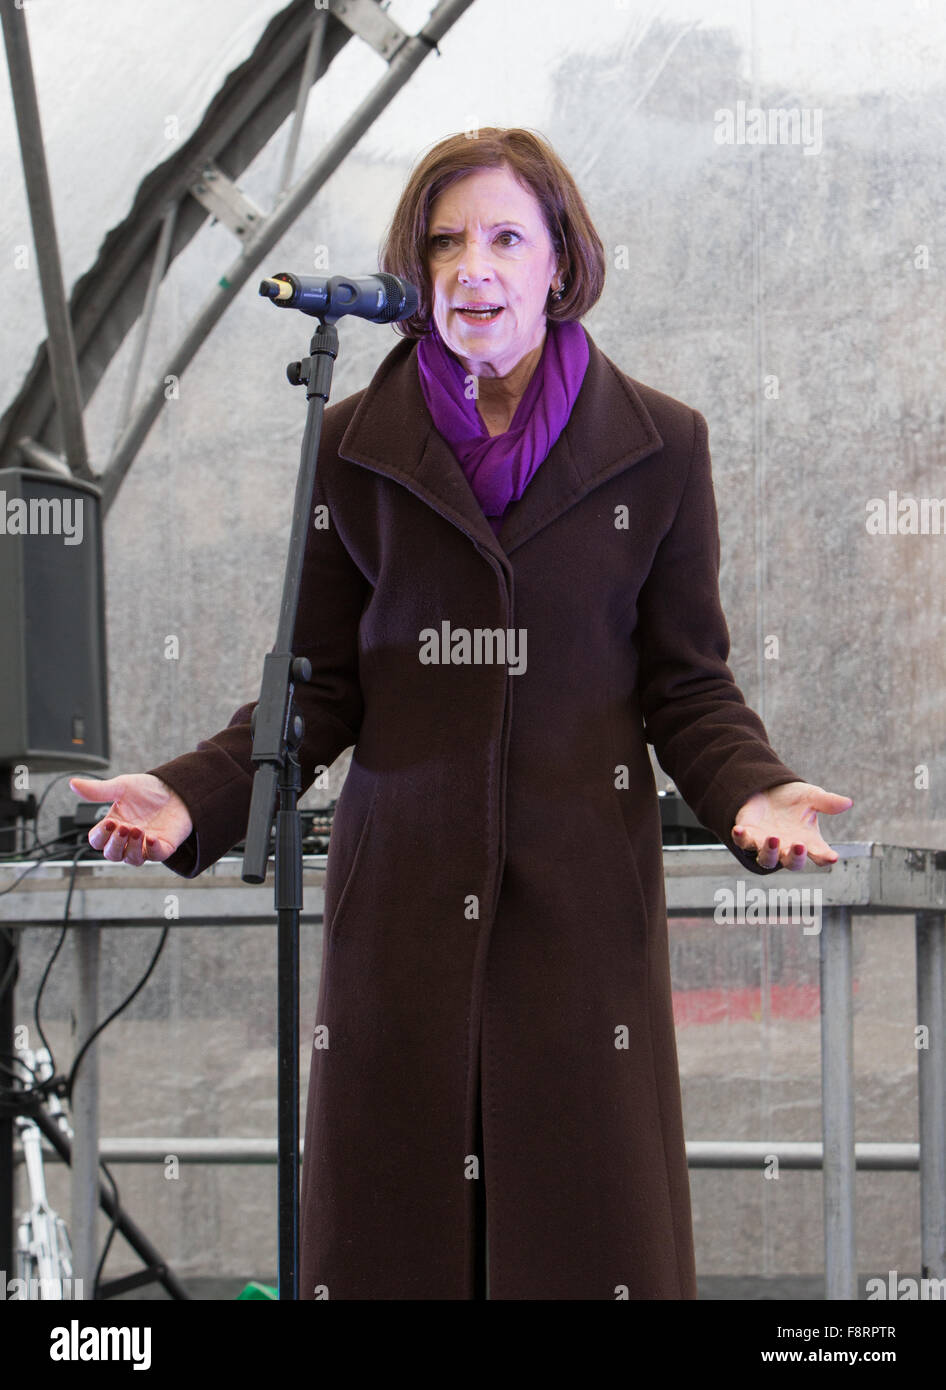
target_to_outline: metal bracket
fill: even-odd
[[[60,455],[49,447],[27,437],[23,437],[16,442],[19,454],[26,464],[38,469],[47,471],[70,478],[74,476],[66,460]]]
[[[330,12],[354,34],[375,49],[389,63],[409,37],[380,7],[375,0],[330,0]]]
[[[246,196],[232,180],[213,162],[209,162],[204,168],[200,176],[190,187],[191,195],[219,221],[240,238],[246,238],[265,217],[264,212]]]

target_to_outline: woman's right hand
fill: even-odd
[[[151,773],[116,776],[107,780],[78,777],[71,778],[69,784],[80,798],[94,802],[112,801],[108,814],[91,829],[88,835],[89,844],[108,860],[139,866],[146,861],[162,862],[169,858],[191,833],[193,825],[187,806],[173,790]]]

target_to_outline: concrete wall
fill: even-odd
[[[853,796],[854,810],[824,828],[828,839],[946,845],[945,535],[868,533],[869,499],[945,497],[942,392],[945,18],[940,7],[869,0],[855,5],[669,4],[478,0],[268,260],[268,269],[309,269],[323,246],[332,270],[369,271],[407,170],[422,149],[453,130],[488,124],[534,126],[550,137],[581,185],[610,257],[606,293],[585,324],[603,349],[629,374],[697,406],[709,422],[722,540],[722,587],[737,678],[783,759],[819,785]],[[261,662],[273,636],[305,401],[284,383],[284,362],[306,350],[306,322],[268,309],[250,284],[201,352],[152,431],[109,517],[106,531],[113,769],[138,770],[193,746],[257,691]],[[275,1131],[273,938],[265,931],[200,930],[177,927],[156,978],[102,1042],[103,1134],[270,1135]],[[700,928],[674,924],[672,939],[681,998],[697,987],[724,991],[723,1014],[706,1022],[685,1011],[678,1034],[689,1138],[819,1139],[818,1024],[804,993],[817,978],[817,939],[775,943],[781,928]],[[126,1204],[183,1276],[270,1276],[274,1270],[275,1170],[184,1170],[178,1180],[131,1167],[118,1172]],[[773,1275],[817,1276],[821,1266],[820,1178],[814,1173],[692,1175],[700,1276],[746,1276],[745,1297]],[[909,920],[857,923],[857,1139],[916,1140],[914,958]],[[39,85],[52,116],[52,172],[76,165],[60,227],[73,273],[82,270],[74,244],[95,245],[106,230],[95,189],[103,151],[82,138],[89,87],[142,38],[117,21],[107,54],[87,56],[89,84],[56,97],[61,48],[41,39],[44,10],[36,6]],[[859,1180],[859,1266],[866,1273],[919,1267],[917,1178],[886,1173]],[[149,353],[154,370],[235,250],[220,227],[206,229],[172,270]],[[157,30],[141,59],[140,100],[109,94],[129,139],[147,151],[181,91]],[[380,73],[380,62],[352,52],[329,83],[330,102],[308,120],[303,158]],[[360,388],[395,341],[391,330],[347,321],[333,399]],[[40,334],[37,297],[3,269],[12,317],[1,343],[10,391]],[[720,143],[729,112],[738,138],[741,106],[799,111],[799,142]],[[109,933],[103,1003],[120,998],[150,954],[152,933]],[[89,411],[91,454],[101,467],[114,432],[126,345]],[[17,1016],[28,1014],[49,933],[27,934]],[[268,206],[282,154],[276,141],[241,182]],[[315,1005],[320,927],[305,931],[303,1031]],[[69,992],[65,970],[48,1002],[52,1029],[68,1055]],[[4,235],[27,242],[28,225],[14,205]],[[16,185],[15,145],[6,137],[2,166]],[[48,797],[51,817],[72,803],[60,785]],[[412,28],[426,5],[393,7]],[[180,659],[165,660],[166,635],[180,637]],[[336,795],[347,761],[339,760],[328,796]],[[221,5],[203,12],[225,26]],[[744,1001],[757,988],[759,1017]]]

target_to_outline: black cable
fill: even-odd
[[[128,996],[96,1027],[83,1044],[75,1058],[66,1083],[64,1094],[67,1100],[71,1103],[72,1092],[78,1067],[85,1053],[99,1035],[120,1013],[124,1011],[143,988],[158,962],[169,934],[170,924],[163,926],[161,935],[146,971]]]
[[[21,851],[8,851],[0,852],[0,862],[8,860],[17,860],[21,862],[31,862],[34,851],[43,850],[73,843],[68,834],[62,834],[52,840],[31,845],[28,854]],[[35,860],[36,864],[45,862],[51,856],[45,855]],[[12,891],[8,887],[4,892]]]
[[[111,1189],[113,1202],[110,1227],[97,1264],[93,1281],[93,1300],[100,1296],[101,1277],[106,1259],[117,1231],[122,1212],[122,1206],[119,1188],[111,1172],[103,1159],[99,1159],[99,1165]],[[42,1090],[42,1084],[39,1080],[37,1069],[16,1056],[17,1067],[30,1074],[34,1085],[30,1087],[23,1087],[22,1078],[15,1069],[0,1059],[0,1071],[5,1072],[22,1083],[18,1086],[0,1087],[0,1094],[21,1095],[25,1092]],[[60,1117],[49,1115],[50,1119],[55,1120]],[[7,1056],[14,1054],[0,1054],[0,1058]]]
[[[11,954],[0,985],[0,997],[10,988],[14,987],[19,977],[19,932],[14,933],[5,927],[0,927],[0,933],[10,942]],[[40,1022],[38,1012],[39,1004],[48,975],[63,943],[67,927],[65,922],[59,939],[45,969],[34,1005],[34,1019],[39,1034],[52,1060],[52,1052]],[[11,885],[0,891],[0,896],[17,888],[24,878],[34,871],[45,860],[39,859],[32,864]],[[84,855],[89,847],[81,847],[73,860],[69,894],[67,901],[66,915],[68,919],[68,906],[71,899],[78,859]],[[37,1083],[39,1087],[45,1089],[44,1083]],[[53,1070],[55,1074],[55,1065],[53,1060]]]
[[[22,849],[0,852],[0,861],[11,859],[26,859],[31,857],[36,850],[71,842],[69,833],[60,833],[55,839],[41,843],[38,837],[39,817],[48,794],[62,780],[80,775],[87,776],[89,780],[111,780],[96,774],[83,774],[70,771],[58,775],[51,780],[41,795],[30,821],[33,827],[33,842],[26,851]]]
[[[22,1069],[29,1072],[33,1078],[37,1078],[38,1074],[36,1068],[26,1063],[17,1053],[4,1052],[0,1054],[0,1068],[16,1078],[19,1075],[15,1067],[8,1063],[13,1062]]]
[[[39,1016],[39,1007],[46,982],[52,967],[66,938],[68,930],[67,925],[63,925],[60,931],[59,937],[45,967],[34,1003],[34,1021],[41,1040],[45,1049],[49,1052],[53,1072],[53,1076],[43,1083],[48,1089],[56,1072],[55,1061],[51,1046],[42,1027]]]
[[[38,857],[40,863],[60,860],[64,851],[73,849],[77,847],[77,843],[73,835],[67,832],[58,836],[53,840],[44,842],[31,847],[31,855],[34,850],[46,851]]]
[[[0,891],[0,897],[15,890],[23,880],[27,876],[47,860],[43,859],[38,859],[30,863],[29,867],[10,885]]]
[[[79,861],[91,851],[91,846],[87,844],[78,848],[72,860],[69,887],[63,915],[63,923],[58,940],[44,970],[34,1004],[34,1021],[39,1035],[50,1057],[53,1075],[44,1082],[38,1080],[34,1069],[30,1068],[35,1084],[27,1089],[44,1092],[53,1089],[59,1089],[67,1104],[71,1106],[73,1091],[79,1067],[87,1051],[105,1028],[129,1006],[144,987],[154,970],[162,953],[170,931],[170,924],[165,925],[145,972],[131,991],[92,1032],[78,1050],[63,1089],[57,1076],[53,1051],[42,1027],[39,1011],[42,996],[53,965],[60,951],[68,930],[72,900]],[[104,1161],[100,1159],[99,1164],[111,1187],[113,1198],[113,1210],[110,1228],[99,1259],[94,1277],[93,1298],[97,1297],[105,1262],[117,1230],[121,1212],[121,1201],[118,1186]],[[38,860],[4,892],[12,891],[42,860]],[[12,1068],[2,1068],[14,1075]],[[35,843],[30,850],[38,848]]]
[[[10,954],[0,985],[0,999],[10,990],[14,987],[19,976],[19,933],[12,931],[5,926],[0,928],[0,935],[9,944]]]
[[[127,1008],[144,987],[155,968],[162,953],[170,932],[170,924],[166,924],[163,928],[159,939],[146,970],[133,989],[92,1032],[83,1044],[73,1062],[63,1093],[66,1103],[71,1105],[74,1086],[82,1059],[95,1040],[114,1019]],[[102,1274],[107,1256],[117,1230],[121,1212],[121,1200],[118,1186],[103,1159],[98,1162],[111,1187],[113,1196],[113,1209],[111,1223],[96,1269],[93,1286],[93,1299],[98,1297]]]
[[[8,1085],[0,1082],[0,1098],[6,1099],[20,1096],[25,1092],[35,1089],[39,1082],[38,1074],[35,1067],[30,1066],[15,1053],[0,1053],[0,1072],[4,1073],[13,1079],[14,1084]],[[24,1085],[22,1071],[29,1072],[32,1085]],[[16,1065],[9,1065],[10,1060]]]
[[[72,861],[69,886],[64,910],[63,923],[58,940],[44,970],[36,995],[33,1014],[38,1033],[50,1057],[53,1075],[47,1082],[43,1084],[44,1089],[50,1089],[56,1078],[56,1068],[54,1054],[42,1027],[39,1014],[39,1008],[43,992],[52,967],[66,938],[69,922],[70,907],[76,879],[78,861],[92,851],[89,845],[78,847]]]
[[[93,1281],[93,1300],[99,1298],[101,1279],[106,1259],[117,1229],[121,1213],[120,1194],[116,1183],[104,1160],[100,1160],[99,1165],[107,1178],[112,1190],[113,1200],[113,1209],[110,1228],[102,1249],[101,1255],[97,1264]]]
[[[63,773],[58,775],[52,779],[44,790],[37,804],[33,818],[34,836],[34,843],[30,848],[31,851],[35,848],[39,838],[38,833],[39,817],[44,803],[51,789],[58,783],[66,778],[70,778],[77,775],[82,775],[73,771]]]
[[[33,1014],[38,1034],[51,1059],[53,1075],[49,1082],[43,1083],[44,1089],[49,1089],[51,1081],[57,1080],[54,1053],[42,1026],[39,1011],[41,1000],[50,972],[66,938],[79,859],[91,852],[91,847],[86,845],[79,848],[73,858],[71,867],[70,880],[60,934],[53,951],[48,960],[37,991]],[[94,1041],[115,1018],[126,1009],[143,988],[156,966],[168,937],[170,925],[166,924],[147,968],[134,988],[93,1031],[82,1045],[73,1062],[63,1093],[67,1100],[71,1101],[77,1070],[85,1053]]]

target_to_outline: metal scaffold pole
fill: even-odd
[[[11,0],[0,0],[0,8],[9,72],[48,335],[47,349],[61,432],[61,447],[74,474],[88,480],[95,479],[88,462],[82,415],[82,401],[74,340],[64,286],[46,160],[26,24],[26,12]]]

